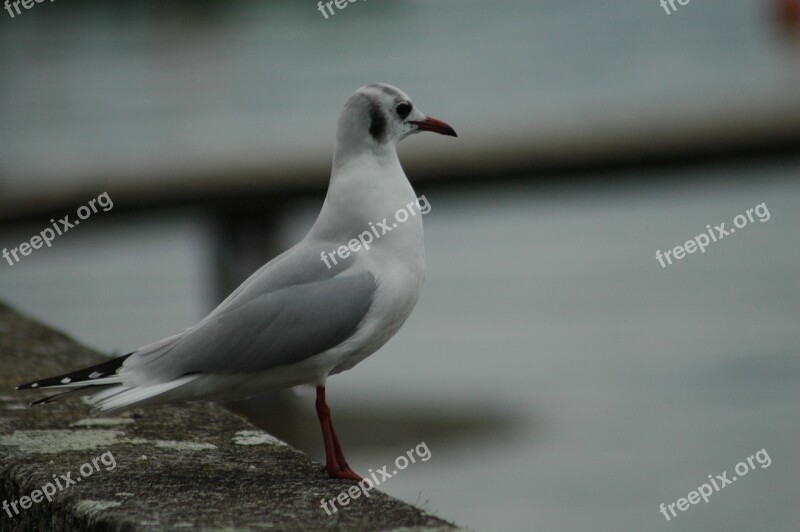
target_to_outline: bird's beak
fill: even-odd
[[[416,128],[421,131],[430,131],[448,136],[457,137],[457,135],[453,128],[444,122],[431,117],[427,117],[421,121],[412,121],[411,123],[418,127]]]

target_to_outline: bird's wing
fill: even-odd
[[[205,319],[170,342],[153,350],[144,348],[126,360],[120,375],[144,377],[149,382],[158,382],[194,373],[228,374],[260,372],[279,366],[296,363],[340,344],[354,333],[370,307],[376,287],[376,280],[370,272],[358,270],[354,256],[328,268],[320,259],[320,251],[330,251],[335,246],[302,242],[260,269]]]

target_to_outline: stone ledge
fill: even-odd
[[[69,472],[72,480],[80,476],[81,466],[101,457],[91,474],[56,494],[51,501],[44,500],[12,517],[0,507],[0,530],[62,530],[111,531],[185,529],[224,530],[270,529],[275,530],[453,530],[455,526],[373,489],[369,497],[362,496],[329,517],[319,505],[322,498],[331,499],[354,483],[326,478],[319,463],[251,426],[222,408],[206,403],[148,408],[113,418],[93,417],[87,404],[77,398],[28,409],[27,403],[43,396],[44,392],[14,392],[14,385],[102,361],[104,357],[0,304],[0,503],[16,501]]]

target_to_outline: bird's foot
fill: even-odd
[[[341,468],[339,467],[330,467],[326,465],[325,469],[331,478],[354,480],[355,481],[360,482],[364,479],[347,466]]]

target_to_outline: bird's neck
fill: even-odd
[[[365,231],[370,229],[370,224],[376,224],[386,219],[392,223],[397,210],[416,200],[414,191],[402,169],[395,150],[393,146],[376,154],[374,149],[344,156],[337,149],[328,190],[322,210],[309,236],[322,240],[346,241],[355,237],[354,231]],[[415,220],[403,233],[418,226],[421,238],[421,221]]]

